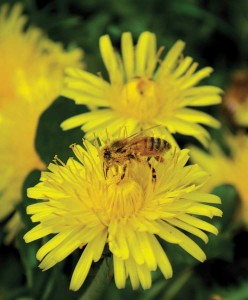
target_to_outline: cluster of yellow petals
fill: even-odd
[[[157,236],[169,243],[176,244],[200,261],[204,261],[206,257],[201,248],[181,230],[188,232],[207,242],[208,238],[205,231],[217,234],[218,230],[212,225],[196,216],[205,216],[211,218],[215,216],[222,216],[222,211],[211,204],[219,204],[220,200],[217,196],[198,192],[199,189],[209,176],[196,165],[185,166],[189,157],[187,150],[174,150],[166,153],[163,162],[159,162],[154,159],[149,160],[150,165],[133,160],[128,164],[125,178],[120,180],[119,173],[115,174],[114,169],[109,171],[106,179],[104,174],[101,148],[94,146],[85,139],[83,147],[76,145],[71,146],[77,159],[69,158],[66,164],[57,159],[48,166],[49,172],[42,172],[41,181],[34,187],[28,189],[28,197],[41,200],[27,207],[27,213],[32,215],[31,220],[40,223],[24,236],[25,242],[31,242],[51,234],[54,236],[40,248],[36,257],[41,261],[40,268],[47,270],[79,248],[83,248],[81,256],[76,266],[71,279],[70,289],[77,290],[81,287],[88,273],[93,262],[100,260],[106,244],[113,257],[115,282],[118,288],[124,288],[129,276],[133,289],[137,289],[141,285],[145,289],[150,288],[152,283],[151,273],[159,267],[165,278],[170,278],[172,274],[172,268],[169,260],[157,237]],[[156,182],[152,180],[151,166],[156,170]]]
[[[240,217],[248,227],[248,188],[247,184],[248,168],[248,162],[247,158],[248,148],[248,136],[244,133],[240,133],[236,135],[228,134],[225,136],[225,140],[230,150],[230,156],[227,156],[216,142],[212,142],[210,146],[210,154],[196,147],[191,146],[191,158],[193,162],[198,164],[211,175],[209,179],[202,189],[206,192],[210,192],[215,186],[223,184],[229,184],[235,186],[239,194],[241,201]]]
[[[122,34],[121,43],[122,57],[116,52],[108,35],[102,36],[100,40],[100,49],[103,61],[108,73],[110,82],[106,81],[101,77],[76,68],[68,68],[63,95],[69,98],[74,99],[76,103],[101,108],[72,117],[62,123],[62,128],[65,130],[80,126],[82,130],[86,132],[87,137],[93,132],[100,132],[106,128],[114,135],[118,132],[118,128],[125,126],[131,134],[142,129],[150,128],[155,125],[159,125],[162,133],[167,133],[167,138],[170,142],[174,141],[171,135],[177,132],[181,134],[193,136],[206,146],[210,137],[208,133],[200,124],[218,128],[220,123],[208,114],[188,107],[197,107],[211,105],[220,103],[221,99],[220,94],[222,89],[212,86],[197,86],[200,81],[211,74],[212,68],[206,67],[196,72],[198,64],[189,56],[183,57],[182,53],[185,46],[185,42],[177,41],[168,52],[163,60],[159,61],[163,48],[157,49],[155,33],[143,32],[140,36],[136,46],[134,46],[131,34],[127,32]]]
[[[0,171],[1,175],[0,192],[1,196],[0,203],[0,219],[4,218],[10,214],[21,199],[21,192],[23,183],[28,173],[35,168],[46,168],[36,152],[34,144],[36,131],[40,115],[59,95],[62,87],[64,70],[65,67],[82,67],[82,52],[79,48],[66,53],[61,44],[53,42],[47,38],[41,30],[36,28],[30,27],[26,29],[27,17],[22,14],[22,6],[18,3],[11,8],[6,4],[1,6],[0,13],[0,51],[1,55],[0,66],[0,134],[1,138],[0,149]],[[15,216],[8,226],[10,233],[9,239],[11,239],[20,226],[19,217]]]

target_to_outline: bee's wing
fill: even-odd
[[[139,144],[141,142],[143,142],[144,138],[148,137],[149,136],[144,134],[146,133],[140,132],[138,133],[126,138],[127,139],[123,140],[123,149],[128,149],[132,148],[132,146]]]
[[[137,132],[125,138],[119,140],[122,144],[122,149],[127,149],[143,140],[144,137],[148,137],[150,135],[146,134],[146,133],[154,128],[158,127],[161,125],[157,125],[152,127],[151,127]]]
[[[141,130],[123,139],[123,142],[125,142],[129,144],[131,143],[135,143],[137,140],[138,138],[138,141],[141,137],[148,136],[146,133],[151,130],[155,128],[162,126],[160,125],[157,125],[150,127],[143,130]]]

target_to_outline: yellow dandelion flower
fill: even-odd
[[[97,262],[101,258],[104,247],[108,247],[113,256],[114,275],[116,286],[120,288],[125,288],[126,278],[130,278],[133,289],[137,289],[141,283],[144,290],[150,288],[152,283],[151,273],[159,268],[166,279],[172,277],[172,269],[169,259],[159,241],[158,237],[167,242],[178,245],[202,263],[206,258],[203,251],[185,232],[191,233],[207,243],[208,237],[204,231],[217,234],[218,230],[208,222],[196,217],[201,216],[211,217],[223,215],[221,211],[211,204],[219,204],[220,200],[217,196],[197,191],[205,181],[208,175],[196,165],[185,165],[189,157],[188,150],[178,150],[168,151],[160,162],[152,158],[149,162],[145,161],[130,160],[125,171],[125,176],[122,180],[122,165],[117,168],[111,167],[106,178],[104,172],[102,156],[103,149],[93,145],[85,139],[83,147],[73,144],[72,149],[78,160],[70,157],[66,164],[56,158],[56,163],[50,163],[48,172],[42,172],[41,181],[34,187],[28,189],[28,197],[41,200],[27,207],[27,213],[31,215],[32,222],[40,222],[24,236],[25,242],[31,242],[51,234],[54,236],[37,251],[37,259],[41,261],[40,268],[45,271],[64,259],[78,248],[82,249],[82,253],[73,273],[70,285],[71,290],[78,290],[85,280],[93,262]],[[152,180],[152,168],[156,173],[156,182]]]
[[[34,144],[35,138],[35,134],[40,115],[59,95],[63,80],[63,71],[65,67],[72,67],[81,66],[82,51],[78,49],[65,53],[61,44],[52,42],[37,28],[29,28],[25,30],[27,18],[22,15],[22,9],[21,5],[17,4],[10,10],[8,5],[3,5],[0,10],[0,51],[1,55],[0,66],[0,111],[0,134],[1,138],[0,147],[0,171],[1,175],[0,192],[1,196],[0,203],[0,220],[9,215],[15,208],[16,204],[20,201],[22,185],[25,178],[32,169],[45,167],[36,152]],[[16,215],[8,226],[10,230],[10,236],[13,236],[15,230],[20,226],[19,217]],[[23,157],[28,157],[28,159],[23,159]]]
[[[248,136],[243,133],[241,133],[235,136],[235,135],[228,134],[225,139],[228,146],[231,152],[231,157],[226,156],[217,144],[213,142],[210,148],[211,150],[210,154],[205,153],[201,150],[195,147],[191,147],[191,157],[192,161],[198,164],[205,170],[210,173],[211,177],[204,190],[205,192],[209,192],[216,186],[222,184],[230,184],[234,186],[237,190],[240,196],[241,202],[240,214],[239,216],[245,223],[248,227],[248,189],[247,185],[248,171],[248,162],[247,158],[248,148]]]
[[[13,101],[21,100],[28,103],[35,102],[41,109],[45,109],[58,95],[61,89],[64,69],[66,67],[78,67],[83,65],[80,62],[82,56],[82,52],[79,48],[65,54],[61,43],[55,43],[48,39],[40,29],[31,27],[25,31],[24,28],[28,19],[22,13],[22,6],[17,4],[10,10],[8,5],[2,5],[0,12],[0,43],[1,55],[0,68],[2,76],[0,94],[0,108],[5,104],[13,105]]]
[[[163,134],[167,133],[169,142],[173,140],[171,134],[176,133],[193,136],[206,145],[209,135],[207,131],[198,123],[214,127],[219,127],[219,122],[208,114],[188,107],[189,106],[195,107],[216,104],[220,103],[221,99],[220,95],[221,90],[213,86],[195,86],[212,72],[212,68],[206,67],[196,72],[198,64],[189,56],[183,57],[182,52],[186,43],[178,40],[160,63],[159,58],[163,49],[162,47],[157,51],[155,34],[148,32],[142,32],[135,47],[130,33],[123,33],[121,41],[122,59],[114,49],[108,35],[102,36],[100,40],[100,49],[104,64],[108,72],[110,83],[102,78],[76,68],[68,68],[63,95],[74,100],[77,104],[81,104],[103,108],[78,115],[64,121],[61,125],[64,131],[81,125],[81,129],[89,134],[107,127],[111,133],[115,134],[120,126],[126,126],[131,133],[157,125],[161,125],[160,130],[164,127]]]
[[[223,184],[231,184],[232,180],[231,179],[232,169],[231,160],[227,157],[216,143],[212,141],[209,147],[209,153],[195,146],[189,146],[190,151],[190,155],[192,162],[196,163],[203,169],[209,173],[209,177],[206,183],[202,188],[205,192],[209,192],[213,190],[217,186]]]

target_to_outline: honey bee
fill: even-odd
[[[108,172],[111,167],[115,167],[117,171],[119,165],[123,167],[123,173],[121,176],[121,180],[124,179],[128,163],[133,160],[140,161],[144,161],[148,164],[152,171],[152,177],[153,181],[156,181],[156,172],[149,162],[152,157],[161,162],[163,161],[162,155],[168,151],[171,147],[170,143],[163,139],[154,137],[148,136],[143,135],[143,133],[139,133],[123,139],[120,139],[112,142],[111,144],[107,145],[102,148],[103,165],[104,175],[106,179]]]

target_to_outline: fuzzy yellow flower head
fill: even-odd
[[[219,146],[213,141],[210,147],[211,152],[209,154],[195,147],[191,147],[191,157],[193,161],[198,164],[211,175],[211,176],[205,187],[204,191],[209,192],[217,185],[226,184],[230,184],[234,186],[237,190],[239,194],[241,201],[241,205],[239,213],[239,217],[244,221],[248,228],[248,188],[247,184],[248,172],[248,161],[247,157],[248,149],[248,137],[245,133],[240,133],[235,136],[230,134],[226,135],[225,140],[230,150],[230,156],[227,156]]]
[[[85,139],[83,147],[73,144],[72,149],[78,160],[70,157],[66,164],[57,159],[48,166],[49,172],[42,172],[41,181],[34,187],[28,189],[28,197],[42,200],[27,207],[27,213],[32,215],[32,222],[40,222],[23,237],[27,243],[52,234],[51,239],[42,246],[37,253],[37,259],[41,260],[40,269],[47,270],[61,261],[78,248],[82,249],[82,253],[73,273],[70,286],[71,290],[78,290],[83,283],[93,262],[97,262],[101,257],[106,245],[113,256],[115,284],[119,288],[124,288],[129,276],[133,289],[137,289],[140,284],[145,290],[151,287],[151,272],[159,268],[165,277],[169,279],[172,275],[172,268],[169,260],[157,237],[181,247],[187,252],[200,261],[204,261],[206,257],[201,248],[183,232],[188,232],[207,242],[208,238],[205,231],[217,234],[217,229],[206,221],[197,218],[198,215],[210,217],[222,215],[221,211],[211,204],[220,204],[220,199],[214,195],[201,193],[197,191],[205,181],[208,175],[196,165],[184,166],[189,158],[187,150],[170,150],[159,161],[151,157],[150,161],[130,159],[125,167],[125,176],[123,177],[124,165],[110,166],[106,176],[103,165],[103,152],[105,148],[93,145]],[[152,172],[156,172],[156,181],[153,180]]]
[[[206,192],[210,192],[217,186],[223,184],[232,184],[232,180],[233,168],[230,158],[225,155],[223,151],[216,142],[212,141],[209,147],[209,153],[193,145],[189,147],[191,160],[192,162],[196,163],[210,175],[205,185],[200,189]]]
[[[0,134],[1,138],[0,145],[0,171],[1,175],[0,190],[0,220],[5,218],[14,211],[16,204],[20,202],[22,186],[25,179],[29,172],[36,168],[46,168],[36,152],[34,144],[35,140],[35,135],[39,119],[43,112],[59,95],[63,80],[64,68],[70,66],[72,67],[81,66],[82,51],[79,49],[66,53],[61,44],[53,42],[46,37],[44,35],[40,29],[30,27],[26,28],[27,18],[22,15],[22,6],[18,4],[11,9],[8,5],[3,5],[0,10],[0,51],[1,55],[0,66]],[[11,234],[7,239],[11,239],[20,228],[20,218],[16,215],[7,226]]]
[[[206,145],[209,135],[207,131],[198,123],[218,128],[219,122],[208,114],[186,107],[189,106],[194,107],[218,104],[221,100],[219,88],[212,86],[195,86],[212,72],[212,68],[206,67],[196,72],[197,65],[190,56],[183,57],[182,53],[185,43],[179,40],[169,51],[163,60],[159,60],[163,49],[161,48],[157,51],[155,34],[146,31],[140,35],[135,48],[130,33],[123,33],[121,43],[122,59],[114,49],[108,35],[102,36],[100,40],[100,51],[111,82],[106,81],[100,76],[96,76],[85,71],[73,68],[68,68],[63,95],[69,98],[74,99],[76,103],[101,108],[100,110],[95,110],[75,116],[63,122],[61,126],[65,130],[79,126],[88,133],[100,131],[106,127],[114,135],[120,126],[126,126],[131,133],[157,125],[163,125],[159,127],[162,134],[167,133],[167,140],[172,141],[171,133],[177,133],[193,136]]]
[[[24,31],[27,21],[27,17],[22,14],[22,5],[16,4],[11,10],[7,4],[2,6],[0,12],[0,47],[1,55],[0,68],[1,72],[0,104],[0,108],[9,102],[12,106],[14,101],[23,101],[29,103],[31,102],[36,103],[37,109],[44,109],[57,97],[60,92],[65,67],[79,67],[83,65],[80,62],[82,56],[82,52],[79,48],[67,53],[64,51],[63,46],[48,39],[42,31],[38,28],[30,27]]]

